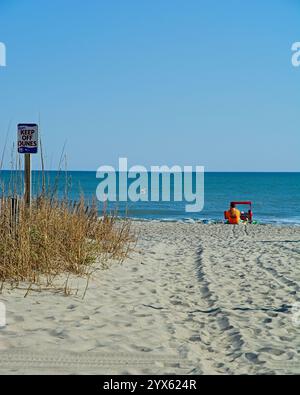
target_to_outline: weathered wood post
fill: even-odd
[[[24,197],[27,208],[31,206],[31,198],[32,186],[31,167],[31,154],[26,153],[25,156],[25,190]]]

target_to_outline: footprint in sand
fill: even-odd
[[[264,362],[259,361],[258,356],[256,353],[251,353],[252,352],[248,353],[245,353],[245,355],[246,359],[252,363],[257,364],[263,364]]]
[[[136,351],[143,352],[148,352],[146,353],[153,351],[152,349],[144,346],[140,346],[132,345],[132,348],[136,350]]]
[[[68,335],[67,336],[67,332],[64,327],[59,327],[49,332],[51,336],[56,337],[63,339],[65,339]]]
[[[273,348],[267,347],[265,347],[258,350],[261,353],[268,353],[272,355],[279,356],[285,353],[285,351],[283,350],[281,350]]]

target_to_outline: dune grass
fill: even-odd
[[[47,289],[52,287],[58,289],[55,285],[57,277],[65,276],[68,280],[71,275],[89,278],[95,267],[107,268],[112,260],[122,262],[134,245],[135,237],[131,229],[131,222],[125,219],[119,220],[116,214],[107,214],[104,209],[103,215],[99,218],[97,204],[88,205],[83,196],[75,205],[70,203],[68,196],[68,181],[66,176],[65,183],[65,195],[62,199],[57,197],[57,181],[46,186],[44,170],[41,174],[42,181],[40,191],[33,200],[30,208],[26,206],[22,196],[17,197],[17,207],[12,205],[13,199],[23,187],[21,177],[16,172],[12,172],[12,180],[8,183],[1,183],[1,173],[0,181],[0,292],[7,283],[13,287],[19,287],[21,283],[29,284],[29,288]],[[63,289],[67,294],[67,285]]]
[[[96,208],[87,211],[83,198],[75,209],[66,202],[62,201],[55,201],[45,198],[34,201],[30,209],[20,200],[16,216],[12,214],[11,200],[2,198],[0,212],[0,281],[16,285],[23,281],[32,284],[39,284],[44,283],[50,286],[58,275],[65,274],[70,274],[82,276],[87,276],[95,263],[107,265],[110,259],[121,261],[127,256],[134,238],[130,229],[130,222],[125,220],[117,221],[117,217],[105,215],[99,219]]]

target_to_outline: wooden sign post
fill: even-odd
[[[26,153],[25,156],[25,189],[24,198],[26,205],[30,207],[31,203],[32,184],[31,177],[31,154]]]
[[[24,180],[25,188],[24,196],[24,200],[27,206],[30,207],[31,203],[32,184],[31,169],[31,154],[38,154],[38,124],[18,124],[18,153],[25,155],[25,164],[24,168],[25,172]]]

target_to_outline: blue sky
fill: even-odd
[[[48,168],[57,168],[62,148],[65,142],[69,169],[94,170],[102,164],[116,164],[120,156],[128,157],[129,164],[154,165],[160,164],[203,165],[210,171],[300,171],[299,149],[300,145],[300,69],[291,66],[291,44],[300,40],[300,0],[151,0],[51,0],[0,0],[0,42],[5,42],[7,49],[7,68],[0,68],[0,149],[3,145],[7,129],[10,122],[9,145],[15,139],[16,124],[20,122],[37,122],[40,118]],[[4,166],[9,167],[9,151]]]

